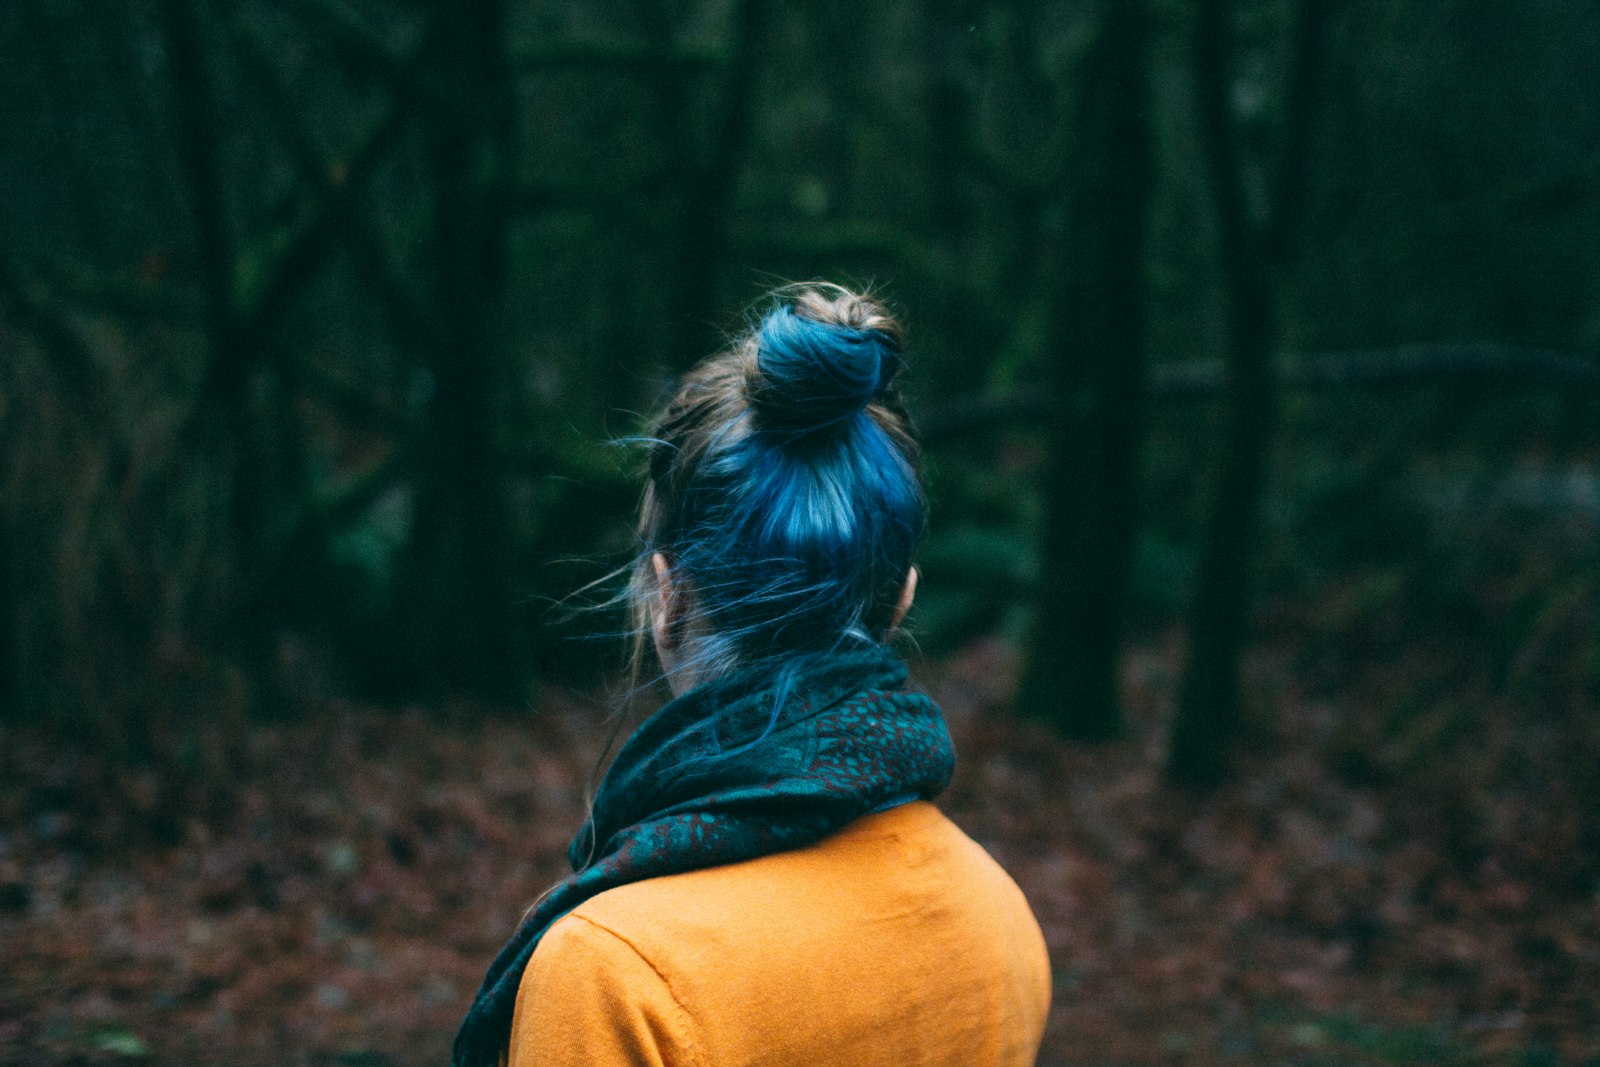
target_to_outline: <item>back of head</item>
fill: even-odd
[[[661,590],[652,558],[658,552],[666,563],[676,640],[684,645],[683,668],[696,677],[881,641],[888,633],[926,518],[916,448],[896,382],[904,366],[899,325],[877,302],[834,285],[812,284],[778,290],[752,329],[687,375],[653,428],[648,485],[640,514],[641,553],[631,592],[640,624]]]

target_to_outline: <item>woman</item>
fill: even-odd
[[[885,646],[912,602],[918,576],[911,563],[926,519],[916,448],[895,381],[903,365],[899,327],[878,304],[834,286],[783,289],[751,333],[689,374],[655,426],[630,598],[674,694],[621,748],[570,851],[575,874],[544,896],[494,962],[455,1041],[456,1065],[745,1065],[1008,1065],[1033,1063],[1049,1003],[1049,963],[1037,923],[1018,889],[997,864],[928,802],[948,785],[954,757],[938,707],[906,685],[905,665]]]

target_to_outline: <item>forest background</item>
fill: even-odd
[[[528,901],[556,876],[606,738],[624,620],[604,575],[628,560],[640,463],[626,443],[678,374],[740,327],[743,308],[778,281],[819,278],[871,285],[906,317],[933,511],[911,627],[918,672],[947,708],[964,760],[946,807],[1019,877],[1052,943],[1057,1001],[1042,1063],[1600,1063],[1600,480],[1600,8],[1573,0],[1076,0],[816,2],[505,0],[9,0],[0,13],[0,1061],[437,1063],[480,971]]]

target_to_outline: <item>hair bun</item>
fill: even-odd
[[[750,402],[763,428],[803,432],[839,423],[863,409],[891,383],[903,365],[897,332],[892,321],[877,308],[851,295],[831,300],[814,290],[803,293],[795,305],[784,304],[766,315],[756,333],[755,371],[747,385]]]

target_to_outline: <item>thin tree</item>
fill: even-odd
[[[18,669],[22,660],[19,648],[18,631],[22,618],[14,577],[9,523],[0,517],[0,722],[19,715],[22,695]],[[5,437],[0,434],[0,443],[5,443]]]
[[[502,418],[495,402],[505,370],[502,350],[504,291],[508,274],[508,211],[515,129],[514,84],[507,45],[507,12],[504,0],[474,0],[445,9],[431,22],[431,58],[443,96],[435,103],[426,147],[432,183],[432,228],[427,242],[428,296],[433,324],[422,354],[431,391],[403,589],[404,646],[412,653],[406,665],[418,683],[502,695],[515,680],[518,661],[513,640],[511,544],[499,431]]]
[[[1089,56],[1077,145],[1078,173],[1071,204],[1070,244],[1051,320],[1055,356],[1051,386],[1062,404],[1054,418],[1043,486],[1046,508],[1038,597],[1019,692],[1019,707],[1077,739],[1100,740],[1115,736],[1124,728],[1118,678],[1145,413],[1146,313],[1145,257],[1152,182],[1149,70],[1150,25],[1143,0],[1115,0],[1105,6],[1097,44]]]
[[[642,22],[653,61],[655,99],[670,156],[665,186],[674,209],[668,241],[673,257],[668,277],[673,328],[669,338],[668,364],[682,370],[718,346],[721,339],[712,322],[717,274],[726,260],[735,197],[744,168],[758,102],[756,87],[765,62],[765,42],[774,6],[759,0],[736,0],[728,16],[727,44],[704,105],[704,138],[696,138],[690,88],[696,69],[685,61],[672,5],[656,0],[640,0],[634,6]]]
[[[1203,789],[1223,779],[1241,726],[1241,655],[1248,633],[1250,563],[1259,540],[1257,519],[1277,417],[1278,378],[1274,354],[1279,342],[1278,294],[1273,283],[1287,266],[1289,246],[1305,194],[1310,119],[1331,0],[1302,0],[1298,10],[1285,121],[1285,140],[1269,215],[1260,218],[1251,212],[1232,102],[1235,76],[1230,4],[1225,0],[1201,0],[1195,30],[1193,85],[1204,169],[1217,223],[1217,257],[1223,292],[1227,348],[1224,426],[1209,513],[1203,533],[1194,595],[1188,617],[1189,655],[1181,686],[1166,771],[1174,782]]]
[[[218,90],[208,65],[202,22],[194,0],[162,0],[160,8],[167,47],[167,75],[179,165],[189,206],[194,252],[202,299],[207,365],[192,427],[200,430],[208,445],[232,452],[231,509],[233,532],[248,587],[259,574],[265,526],[264,465],[254,432],[249,393],[257,351],[236,310],[238,254],[219,151],[221,126],[216,111]]]

